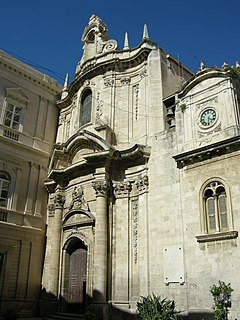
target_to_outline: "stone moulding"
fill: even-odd
[[[206,160],[219,156],[223,155],[236,151],[240,150],[240,137],[238,134],[238,136],[231,138],[215,143],[196,149],[180,154],[173,156],[173,157],[177,163],[177,168],[181,169],[186,166]]]
[[[106,71],[106,69],[110,69],[115,70],[116,66],[119,71],[123,71],[131,67],[137,66],[146,60],[149,54],[153,48],[151,47],[141,47],[141,46],[137,48],[132,50],[132,52],[136,51],[137,52],[130,57],[126,58],[120,58],[121,54],[121,51],[119,51],[119,58],[117,55],[118,51],[116,51],[116,57],[112,58],[107,56],[113,54],[108,52],[101,54],[106,56],[106,59],[102,59],[100,55],[99,59],[93,58],[86,61],[81,67],[81,69],[71,84],[68,90],[68,95],[62,100],[57,101],[57,106],[61,109],[68,107],[72,102],[74,94],[78,91],[81,86],[83,86],[85,81],[90,79],[98,75],[103,75]]]
[[[90,153],[83,156],[77,163],[71,164],[67,167],[62,169],[52,169],[49,174],[48,179],[52,179],[58,184],[62,185],[67,185],[69,181],[79,176],[82,170],[89,168],[94,171],[94,167],[101,165],[105,165],[106,161],[111,164],[116,166],[127,163],[128,165],[133,166],[144,163],[149,159],[151,147],[135,144],[134,146],[128,149],[122,150],[117,150],[112,147],[111,146],[108,150],[105,146],[105,149]],[[71,153],[71,149],[66,146],[57,146],[57,148],[53,154],[58,160],[65,157],[70,153]],[[72,147],[76,153],[78,149],[73,142]],[[50,182],[48,182],[48,186],[50,186]]]
[[[201,243],[208,242],[219,241],[223,240],[234,239],[238,237],[238,231],[230,231],[226,232],[222,232],[213,234],[208,234],[204,235],[196,236],[197,242]]]
[[[70,229],[74,227],[93,226],[95,226],[95,218],[91,212],[84,210],[73,209],[73,210],[68,211],[64,216],[64,217],[62,220],[62,226],[63,230]],[[68,225],[67,221],[74,215],[81,215],[85,217],[86,218],[81,221],[78,221],[74,223],[69,223]]]

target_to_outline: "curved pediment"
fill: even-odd
[[[65,229],[82,226],[94,226],[95,222],[95,218],[93,214],[89,211],[81,209],[73,209],[69,211],[68,211],[66,215],[64,217],[62,221],[62,225],[63,229]]]
[[[198,89],[198,87],[204,86],[207,88],[212,85],[219,81],[219,82],[229,76],[227,73],[221,70],[209,68],[198,72],[190,81],[185,84],[182,90],[179,94],[179,97],[182,97],[188,94],[188,93]]]
[[[97,152],[109,151],[113,149],[110,144],[100,137],[89,131],[84,130],[75,134],[69,138],[67,142],[60,144],[56,145],[53,153],[53,157],[63,161],[68,162],[68,164],[72,164],[81,161],[85,155],[99,153]]]
[[[96,167],[105,165],[107,160],[108,166],[111,161],[112,167],[127,166],[135,166],[139,164],[144,164],[149,158],[151,150],[148,146],[135,145],[130,148],[123,150],[117,150],[110,145],[105,141],[99,137],[89,132],[82,132],[71,138],[64,146],[60,145],[54,150],[54,154],[52,158],[52,163],[48,177],[48,179],[52,179],[59,184],[65,186],[69,183],[69,181],[78,177],[82,174],[94,173]],[[85,149],[84,144],[88,136],[92,138],[88,140],[92,148]],[[75,160],[75,164],[71,162]],[[93,146],[97,147],[94,150]]]

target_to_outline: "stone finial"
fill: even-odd
[[[222,66],[222,69],[225,70],[229,68],[229,66],[225,61]]]
[[[125,34],[124,45],[123,49],[126,50],[130,49],[129,48],[128,33],[126,32]]]
[[[205,65],[202,59],[200,62],[200,70],[201,70],[205,69]]]
[[[62,90],[61,99],[64,99],[68,94],[67,90],[68,92],[68,80],[69,76],[67,72],[66,76],[63,88]]]
[[[144,24],[143,35],[143,41],[145,39],[149,39],[148,29],[146,24]]]
[[[239,61],[236,61],[236,65],[235,63],[236,68],[240,69],[240,65]]]

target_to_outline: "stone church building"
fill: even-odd
[[[235,320],[240,310],[240,284],[238,269],[240,259],[238,231],[240,227],[239,198],[240,122],[239,96],[240,92],[240,68],[224,65],[220,68],[210,68],[201,63],[200,69],[194,74],[150,40],[145,25],[142,40],[137,47],[130,49],[126,33],[123,48],[119,49],[117,42],[109,38],[107,26],[97,16],[92,16],[82,35],[84,47],[82,57],[77,66],[74,80],[69,85],[67,77],[60,96],[53,106],[43,110],[60,111],[57,125],[57,116],[39,130],[43,146],[37,147],[49,158],[44,185],[48,195],[47,212],[42,209],[41,219],[47,223],[45,255],[38,255],[39,262],[43,265],[42,272],[39,264],[37,285],[41,286],[40,296],[34,295],[42,315],[58,312],[85,313],[95,314],[97,319],[118,319],[135,315],[137,302],[141,297],[152,293],[175,300],[177,309],[183,311],[185,317],[206,319],[211,310],[213,302],[209,288],[219,280],[232,283],[233,291],[230,318]],[[14,209],[6,206],[7,184],[12,178],[6,174],[4,165],[0,169],[1,205],[2,213]],[[3,271],[10,255],[6,243],[4,251],[1,241],[0,250],[5,262],[1,264],[1,299],[6,298],[7,292]],[[33,206],[33,189],[27,187],[25,208],[33,208],[31,216],[37,216],[40,202]],[[26,186],[37,177],[43,177],[35,165],[29,167],[36,175],[30,174]],[[42,225],[38,244],[44,248],[45,227]],[[11,221],[1,219],[0,228],[12,228]],[[55,83],[55,91],[51,98],[51,104],[60,91]],[[2,110],[1,128],[8,127]],[[44,195],[42,178],[36,185]],[[45,140],[52,149],[43,150]],[[22,300],[27,299],[26,290],[21,295]],[[22,93],[22,100],[28,103],[27,97]],[[33,223],[30,218],[28,227],[30,231]],[[56,139],[54,144],[53,135],[56,126]],[[27,234],[21,243],[27,243]],[[26,261],[21,261],[22,271]],[[17,89],[11,89],[18,95]]]

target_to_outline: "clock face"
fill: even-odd
[[[201,114],[200,119],[201,124],[206,127],[207,126],[209,126],[215,122],[216,118],[216,113],[214,109],[208,108],[210,109],[207,109]]]

